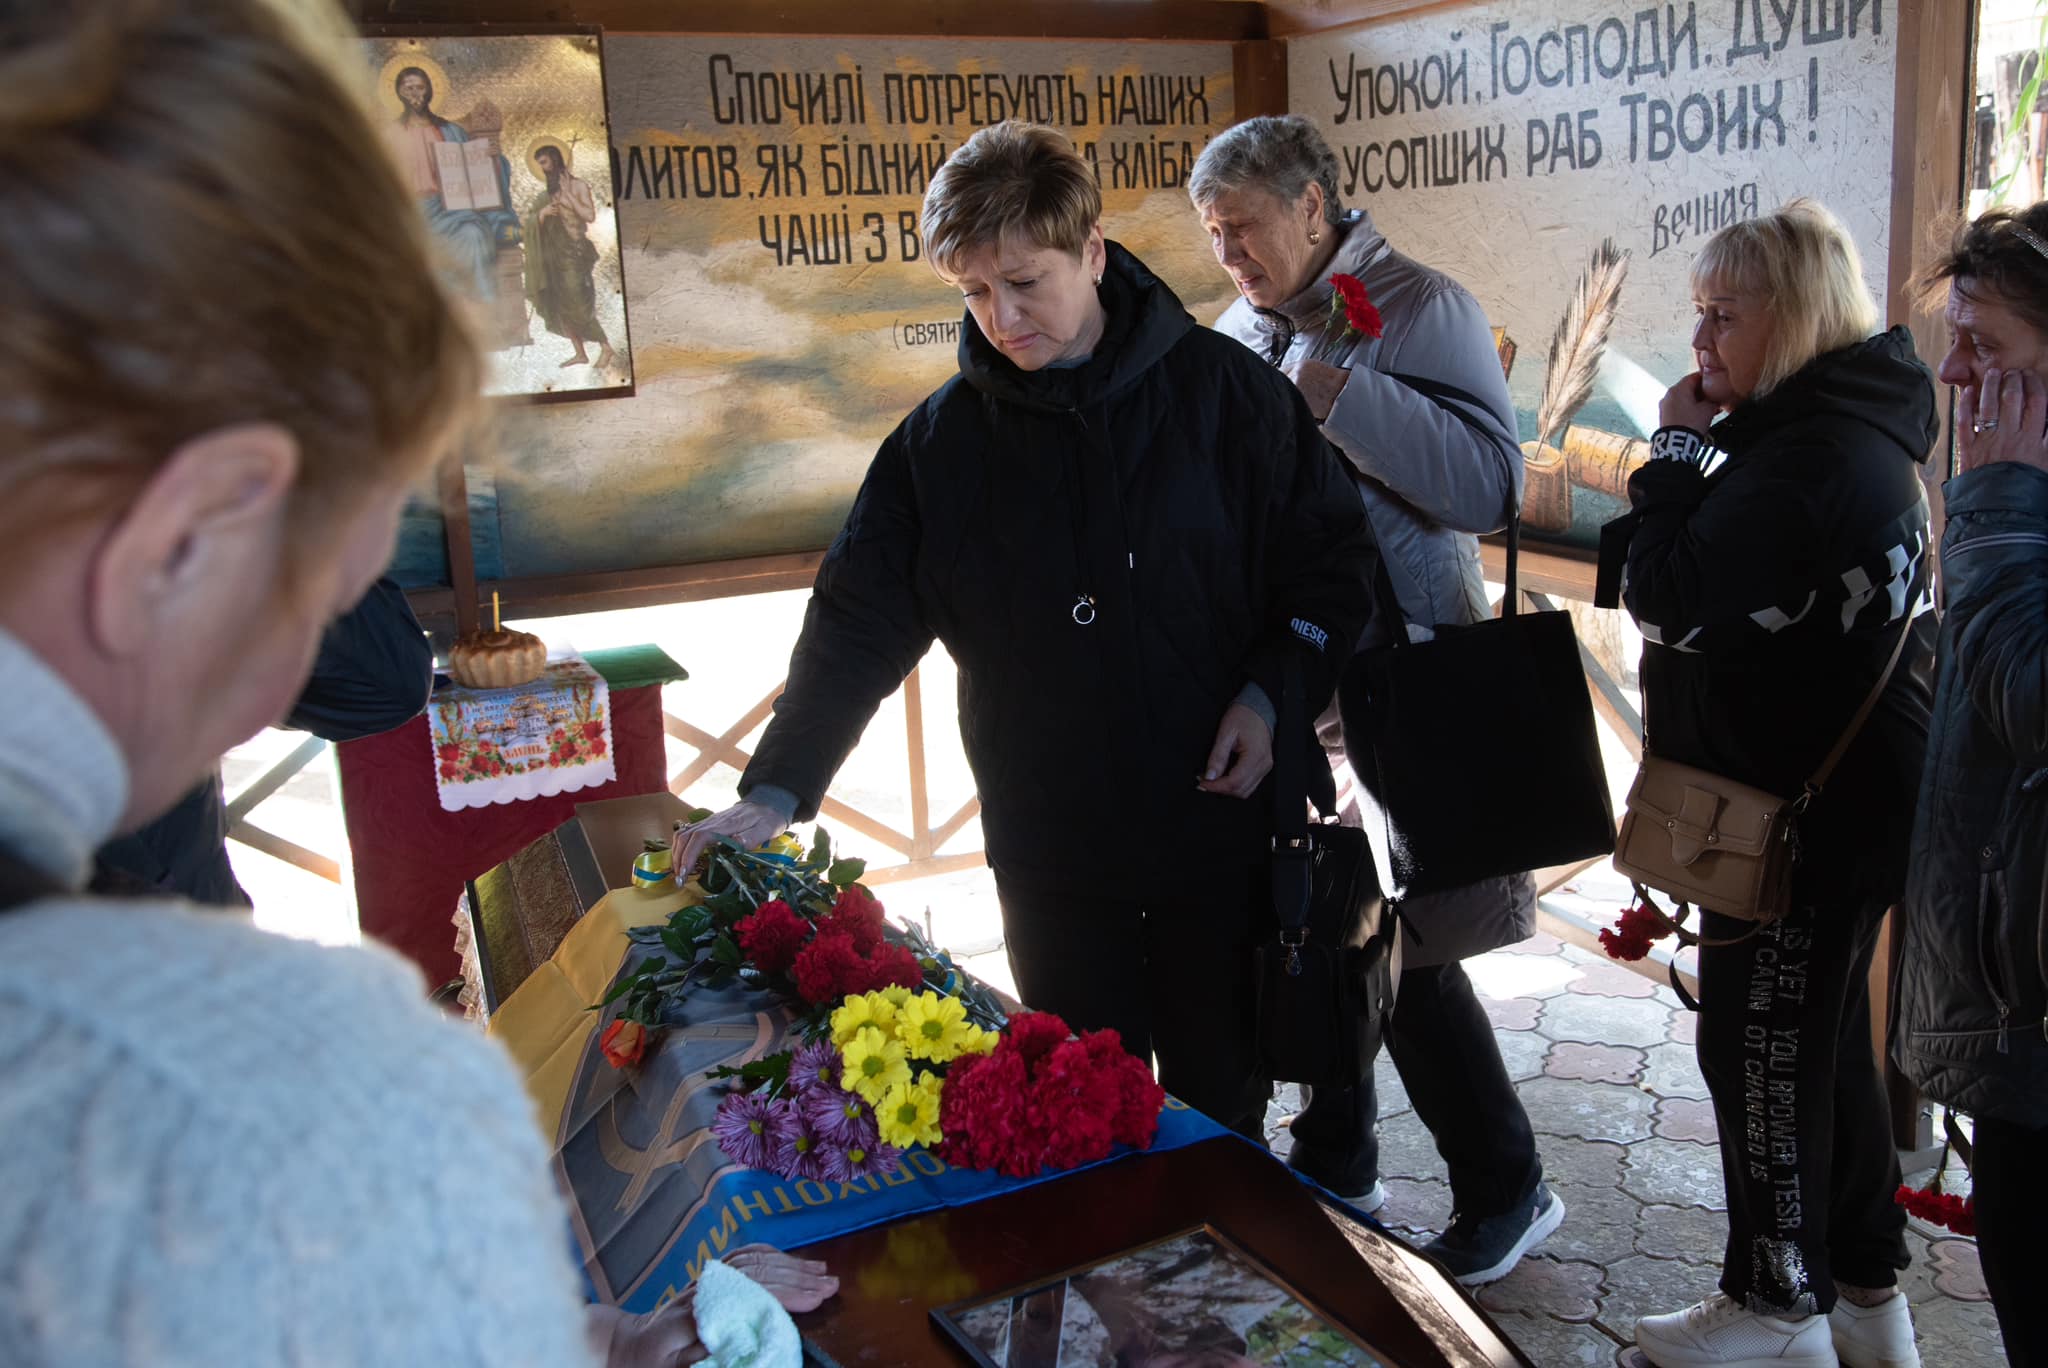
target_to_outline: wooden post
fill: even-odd
[[[458,637],[476,632],[479,614],[474,546],[469,512],[466,481],[461,454],[452,450],[442,460],[438,474],[439,501],[445,528],[453,611]]]

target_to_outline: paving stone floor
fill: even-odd
[[[1538,1366],[1643,1365],[1631,1342],[1636,1317],[1678,1308],[1714,1291],[1726,1227],[1719,1155],[1707,1093],[1693,1057],[1691,1018],[1668,988],[1546,934],[1466,964],[1497,1029],[1500,1048],[1537,1133],[1548,1178],[1568,1207],[1564,1225],[1506,1278],[1480,1292],[1479,1299]],[[1913,1262],[1902,1281],[1912,1304],[1925,1368],[1968,1368],[2005,1363],[1973,1243],[1915,1219],[1907,1231]],[[1389,1198],[1377,1216],[1393,1232],[1425,1241],[1448,1221],[1451,1202],[1441,1162],[1385,1056],[1379,1062],[1383,1176]],[[1283,1087],[1267,1119],[1274,1149],[1283,1155],[1291,1142],[1285,1125],[1299,1106],[1298,1089]],[[1967,1191],[1967,1176],[1951,1172],[1951,1190]],[[1932,1169],[1907,1175],[1918,1186]]]

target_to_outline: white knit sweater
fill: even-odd
[[[528,1100],[502,1051],[426,1005],[416,972],[388,952],[329,950],[262,933],[231,913],[69,896],[0,914],[0,1365],[537,1365],[582,1368],[590,1362],[565,1220]],[[14,638],[0,638],[0,846],[74,884],[124,804],[126,778],[113,745],[90,712]]]

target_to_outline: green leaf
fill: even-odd
[[[609,1005],[636,986],[638,980],[632,976],[621,979],[608,990],[597,1005],[599,1008]]]
[[[829,834],[821,825],[814,829],[814,837],[807,865],[818,869],[830,865],[832,847]]]
[[[694,951],[690,940],[672,927],[662,929],[660,938],[663,945],[676,957],[686,961],[694,958]]]
[[[737,969],[743,961],[744,957],[737,943],[728,935],[721,933],[712,942],[712,957],[715,963],[724,968]]]
[[[844,858],[832,863],[827,875],[827,881],[842,889],[857,883],[865,873],[866,863],[862,858]]]

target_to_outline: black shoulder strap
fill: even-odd
[[[0,913],[65,892],[63,886],[40,870],[20,860],[9,851],[0,847]]]
[[[1331,815],[1335,807],[1334,783],[1308,715],[1303,665],[1298,654],[1289,650],[1284,661],[1282,697],[1276,701],[1277,722],[1274,738],[1272,853],[1271,873],[1274,909],[1284,934],[1299,934],[1308,918],[1313,869],[1313,846],[1308,834],[1308,807],[1312,801],[1320,812]]]

